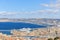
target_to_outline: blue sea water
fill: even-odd
[[[29,23],[17,22],[0,22],[0,30],[9,30],[16,29],[27,28],[39,28],[46,27],[46,26],[34,24]],[[10,34],[10,32],[9,31],[5,32],[7,31],[0,31],[1,32],[6,34]]]

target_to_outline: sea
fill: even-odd
[[[46,26],[34,24],[22,22],[0,22],[0,29],[0,33],[7,34],[7,35],[11,34],[10,31],[1,31],[2,30],[11,30],[16,29],[29,28],[41,28],[46,27]]]

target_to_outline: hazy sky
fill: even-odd
[[[0,18],[60,18],[60,0],[0,0]]]

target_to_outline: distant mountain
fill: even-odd
[[[25,18],[19,19],[12,19],[4,18],[0,18],[0,22],[24,22],[37,24],[55,24],[53,25],[58,24],[60,24],[60,19],[53,19],[41,18],[36,18],[24,19]]]

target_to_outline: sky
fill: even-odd
[[[60,0],[0,0],[0,18],[53,18],[60,19]]]

